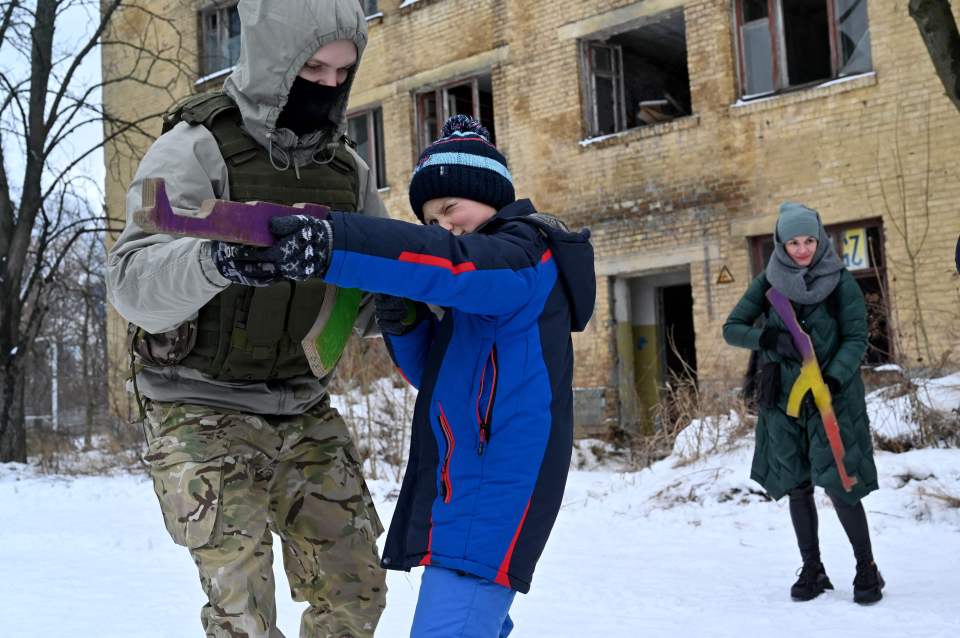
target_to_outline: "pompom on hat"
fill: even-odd
[[[461,197],[487,204],[498,210],[516,200],[512,177],[505,158],[490,141],[490,133],[480,122],[466,115],[460,114],[448,119],[443,126],[440,137],[423,151],[415,168],[409,189],[410,204],[418,218],[423,221],[423,205],[430,200],[443,197]]]

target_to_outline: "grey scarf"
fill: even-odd
[[[765,269],[767,279],[771,285],[796,303],[811,305],[823,301],[835,288],[839,282],[844,266],[837,254],[832,242],[821,223],[819,227],[818,246],[810,265],[806,267],[798,266],[787,253],[784,245],[774,232],[774,251]]]

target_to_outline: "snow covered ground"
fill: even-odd
[[[920,449],[901,454],[877,454],[882,489],[865,499],[877,561],[888,583],[883,601],[869,608],[852,604],[853,557],[827,498],[818,490],[823,557],[836,589],[809,603],[793,603],[787,594],[799,564],[786,502],[768,502],[749,477],[751,439],[725,440],[725,433],[738,424],[735,415],[706,423],[702,437],[688,431],[680,437],[673,456],[640,472],[622,473],[606,469],[571,472],[561,515],[535,576],[531,594],[517,598],[513,611],[516,637],[618,638],[688,636],[714,637],[807,636],[954,638],[960,635],[960,505],[949,497],[960,497],[960,449]],[[0,465],[0,635],[5,638],[62,637],[177,637],[201,635],[198,610],[204,601],[189,554],[168,540],[149,481],[140,475],[68,478],[41,476],[25,465]],[[401,638],[407,635],[417,593],[419,572],[389,573],[388,604],[376,636]],[[297,637],[300,606],[290,601],[278,559],[278,609],[281,628],[289,638]],[[381,480],[372,485],[381,517],[388,522],[395,504],[387,497],[397,484]],[[715,451],[692,462],[688,459],[696,446]]]

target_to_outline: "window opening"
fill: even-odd
[[[202,37],[201,43],[202,47],[200,59],[200,74],[204,76],[229,68],[235,65],[239,57],[240,47],[240,21],[237,6],[235,4],[228,7],[212,8],[205,10],[200,13]]]
[[[606,135],[636,127],[668,121],[692,113],[687,58],[684,14],[682,8],[659,13],[641,26],[581,42],[587,100],[586,119],[588,136]]]
[[[490,132],[492,138],[491,142],[496,143],[495,136],[494,113],[491,76],[485,75],[471,78],[444,85],[438,88],[420,92],[416,95],[418,142],[419,152],[438,138],[444,122],[451,116],[458,114],[466,114],[478,119]]]
[[[356,151],[369,167],[371,172],[371,177],[378,188],[387,188],[383,129],[382,108],[373,109],[354,114],[348,115],[347,122],[347,133],[349,137],[356,145]]]
[[[746,98],[755,97],[840,77],[871,71],[872,67],[866,0],[736,0],[736,15],[738,36],[741,95]]]

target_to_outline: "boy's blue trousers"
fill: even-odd
[[[414,638],[507,638],[514,627],[508,613],[516,592],[485,579],[439,567],[427,566],[422,577],[418,600],[410,636]]]

